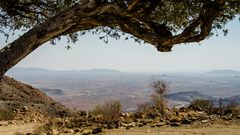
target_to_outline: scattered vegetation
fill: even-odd
[[[240,105],[237,105],[231,108],[233,116],[234,115],[235,116],[240,115]]]
[[[138,112],[145,112],[149,109],[150,105],[151,104],[143,103],[142,104],[138,104],[137,109]]]
[[[0,120],[13,120],[15,117],[15,113],[9,110],[5,110],[1,109],[0,112]]]
[[[221,98],[220,98],[218,102],[218,105],[214,105],[213,101],[208,100],[204,99],[196,99],[192,101],[189,107],[190,108],[194,109],[195,110],[204,111],[208,114],[210,115],[215,114],[222,116],[224,115],[231,114],[236,116],[240,114],[240,105],[236,103],[233,101],[231,101],[231,102],[227,104],[223,104],[223,102]]]
[[[38,134],[45,133],[50,131],[52,127],[50,127],[52,126],[48,127],[49,124],[48,123],[44,125],[36,128],[34,131],[34,134]]]
[[[162,80],[158,81],[153,81],[151,85],[154,90],[154,94],[151,95],[152,100],[161,114],[164,114],[164,111],[167,107],[167,102],[165,98],[166,94],[167,95],[169,88],[168,83]]]
[[[197,99],[193,100],[190,104],[190,107],[195,109],[196,110],[200,110],[198,111],[204,110],[202,111],[207,111],[212,109],[213,105],[212,101],[204,99]]]
[[[103,122],[106,123],[112,123],[119,120],[119,118],[122,106],[121,105],[120,101],[116,100],[110,100],[106,101],[103,105],[99,105],[95,106],[92,112],[92,114],[97,115],[102,115],[103,119]]]

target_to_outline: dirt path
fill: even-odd
[[[102,134],[100,135],[240,135],[240,126],[239,124],[235,125],[221,125],[216,124],[216,125],[195,126],[192,125],[188,126],[172,127],[168,126],[158,127],[152,128],[147,126],[145,127],[138,128],[138,127],[131,129],[125,130],[127,129],[124,129],[104,130]],[[1,126],[0,129],[0,135],[13,135],[17,133],[32,133],[32,132],[36,127],[41,126],[41,123],[28,123],[30,124],[17,125]],[[69,135],[80,135],[80,133],[75,133],[77,134],[66,134]]]
[[[41,125],[40,123],[27,123],[29,124],[16,125],[0,126],[0,135],[13,135],[17,133],[29,133],[33,132],[33,130],[37,127]]]
[[[136,128],[130,129],[129,130],[123,129],[109,130],[103,133],[105,134],[102,135],[240,135],[240,125],[212,125],[210,126],[198,127],[188,126],[172,127],[166,126],[158,128],[157,127],[153,128],[149,127]]]

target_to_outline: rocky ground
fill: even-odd
[[[202,134],[217,135],[240,135],[240,106],[237,106],[235,113],[226,111],[226,113],[214,114],[210,115],[196,107],[165,109],[164,114],[159,112],[158,108],[154,106],[146,108],[135,113],[132,112],[122,113],[114,120],[111,119],[112,113],[109,113],[107,119],[103,114],[87,113],[85,111],[69,110],[54,101],[34,88],[18,82],[10,78],[5,77],[4,81],[0,82],[0,107],[0,135],[71,135],[75,134],[84,135],[92,134],[115,135],[137,135],[146,134],[179,135]],[[26,89],[23,91],[20,89]]]
[[[222,124],[224,125],[219,124],[207,125],[209,124],[200,126],[188,125],[184,125],[177,127],[165,126],[157,128],[146,127],[136,128],[135,128],[128,130],[119,129],[115,130],[110,130],[106,132],[104,132],[104,135],[240,135],[240,125],[228,125]]]
[[[201,111],[197,111],[189,110],[181,111],[176,109],[174,110],[168,110],[166,117],[162,118],[157,115],[153,115],[153,113],[122,113],[119,120],[114,123],[108,124],[102,122],[103,119],[101,115],[93,115],[82,112],[76,115],[76,117],[54,118],[50,118],[46,121],[41,115],[37,114],[31,114],[32,118],[25,117],[29,119],[18,120],[0,121],[0,131],[1,135],[9,135],[13,134],[24,135],[60,135],[58,134],[66,135],[79,134],[85,135],[92,134],[115,135],[134,135],[149,134],[153,135],[157,134],[164,135],[188,135],[192,134],[207,135],[240,135],[240,117],[231,115],[222,116],[214,115],[208,115]]]
[[[19,120],[15,120],[3,121],[0,122],[0,133],[8,135],[12,134],[14,130],[17,134],[38,135],[57,135],[61,134],[65,135],[78,134],[86,135],[91,134],[104,134],[109,135],[114,134],[118,135],[133,134],[139,135],[140,134],[161,134],[165,135],[169,134],[173,135],[206,134],[212,135],[213,134],[220,134],[224,135],[228,133],[228,135],[240,135],[240,115],[234,115],[230,114],[222,116],[216,115],[209,115],[202,111],[198,111],[186,108],[176,109],[169,109],[165,110],[164,116],[159,114],[152,108],[147,111],[143,112],[134,113],[130,112],[126,113],[121,113],[119,120],[111,123],[106,123],[102,115],[93,115],[89,113],[83,112],[79,112],[71,117],[55,118],[44,118],[41,114],[35,113],[28,113],[30,112],[27,108],[19,112],[21,117]]]

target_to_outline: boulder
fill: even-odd
[[[181,121],[181,124],[192,124],[192,121],[187,118],[183,118]]]
[[[158,122],[155,124],[158,128],[159,127],[166,125],[166,123],[164,122]]]
[[[102,128],[98,127],[96,129],[95,127],[92,131],[92,134],[97,134],[102,132]]]
[[[209,121],[207,120],[202,120],[201,123],[207,123]]]
[[[29,110],[28,106],[23,106],[22,111],[25,112],[29,111]]]
[[[176,122],[181,122],[181,118],[176,116],[174,116],[169,120],[171,123]]]
[[[82,131],[78,128],[74,129],[74,132],[76,133]]]
[[[59,133],[56,129],[52,129],[51,134],[54,135],[59,135]]]
[[[127,124],[130,123],[134,122],[134,120],[130,117],[126,117],[121,119],[122,121],[123,122]]]
[[[127,124],[122,122],[121,124],[123,128],[124,127],[128,128],[128,129],[136,126],[136,124],[134,122],[130,123]]]
[[[173,122],[175,123],[170,123],[170,126],[175,127],[177,127],[181,125],[179,122]]]

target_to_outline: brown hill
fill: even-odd
[[[60,116],[67,115],[71,112],[66,107],[55,101],[39,90],[28,85],[17,81],[12,78],[6,76],[5,75],[0,82],[0,110],[7,110],[14,111],[23,109],[24,107],[31,111],[40,112],[45,115],[52,116]]]

